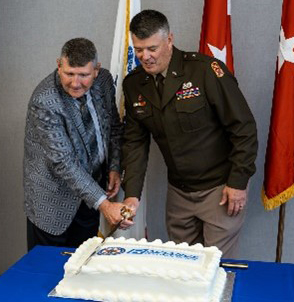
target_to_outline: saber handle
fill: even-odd
[[[225,262],[220,262],[220,266],[226,268],[233,268],[244,269],[248,269],[248,264],[246,263],[241,263]]]
[[[68,255],[70,256],[74,253],[72,252],[66,251],[62,251],[61,254],[61,255],[65,255],[63,256]]]

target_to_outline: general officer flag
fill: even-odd
[[[224,62],[232,73],[234,73],[233,60],[233,55],[231,37],[231,0],[205,0],[204,5],[200,41],[199,48],[199,52],[207,55],[212,56]]]
[[[116,88],[116,100],[121,119],[124,117],[124,98],[122,88],[122,83],[125,76],[135,67],[139,64],[139,61],[136,59],[129,29],[130,22],[133,16],[140,12],[141,8],[141,0],[119,0],[117,14],[114,37],[110,67],[110,71],[113,77]],[[143,189],[140,202],[140,206],[136,214],[134,226],[128,230],[118,230],[111,236],[116,237],[124,236],[126,238],[133,238],[140,239],[146,237],[146,191]],[[100,217],[100,228],[99,232],[102,236],[107,234],[110,230],[110,227],[102,214]],[[124,197],[124,194],[121,189],[115,201],[123,201]]]
[[[286,202],[294,196],[294,136],[293,132],[294,126],[294,0],[283,0],[282,13],[279,49],[277,58],[275,82],[273,96],[271,116],[265,163],[264,188],[262,192],[263,201],[265,209],[270,210],[275,208]]]

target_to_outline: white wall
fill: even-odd
[[[27,103],[32,92],[38,82],[55,68],[55,61],[64,42],[74,37],[84,36],[92,40],[97,46],[103,67],[109,68],[111,51],[118,0],[0,0],[0,123],[0,272],[5,270],[26,252],[26,226],[23,212],[22,169],[23,145],[25,118]],[[280,24],[282,0],[232,0],[232,23],[235,72],[242,90],[257,120],[259,140],[259,151],[257,161],[257,171],[251,181],[248,215],[242,234],[240,258],[270,261],[274,261],[279,209],[266,213],[261,203],[260,193],[263,179],[263,168],[269,121]],[[186,50],[197,50],[202,16],[203,0],[142,0],[142,7],[160,10],[168,16],[174,34],[176,46]],[[152,144],[147,183],[149,235],[150,239],[157,238],[167,239],[164,223],[164,207],[166,187],[166,169],[156,145]],[[294,262],[293,239],[294,222],[291,218],[294,212],[294,202],[288,202],[287,207],[283,262]]]

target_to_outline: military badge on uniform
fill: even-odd
[[[192,87],[192,83],[190,82],[186,82],[188,83],[183,83],[182,89],[184,90],[188,89]]]
[[[138,96],[138,102],[133,103],[133,107],[142,107],[146,106],[146,101],[144,101],[141,94]]]
[[[217,77],[222,77],[224,76],[224,72],[219,65],[218,62],[215,61],[211,63],[211,66]]]
[[[182,88],[183,89],[177,92],[176,91],[176,96],[178,101],[195,97],[199,96],[201,94],[199,88],[197,87],[193,87],[192,83],[190,82],[186,82],[188,83],[183,83]]]

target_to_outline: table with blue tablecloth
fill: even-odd
[[[51,247],[37,246],[17,262],[3,274],[0,277],[0,301],[7,302],[62,302],[85,301],[77,299],[77,300],[52,297],[48,297],[48,293],[53,289],[63,277],[64,270],[63,269],[64,263],[68,260],[68,256],[60,254],[64,251],[74,251],[74,249]],[[235,278],[232,302],[294,302],[294,264],[281,264],[268,262],[246,261],[237,261],[249,264],[247,269],[228,269],[235,272]]]

